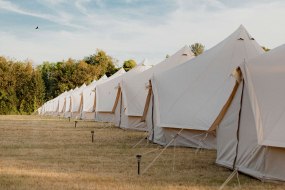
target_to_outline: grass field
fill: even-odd
[[[116,128],[109,124],[104,123],[86,122],[81,121],[74,128],[74,122],[63,119],[33,116],[0,116],[0,189],[21,189],[28,190],[39,189],[43,190],[60,189],[90,189],[107,190],[111,189],[126,190],[137,189],[141,190],[150,189],[166,190],[195,189],[218,189],[231,173],[231,171],[222,167],[215,165],[215,151],[203,150],[195,154],[196,149],[186,148],[168,148],[163,153],[147,172],[139,176],[137,174],[137,162],[135,156],[137,154],[142,154],[141,170],[144,170],[148,165],[163,148],[154,144],[148,143],[144,140],[134,148],[132,147],[146,135],[142,132],[126,131]],[[241,189],[285,189],[285,184],[263,183],[257,180],[241,174],[239,176],[241,185]],[[235,177],[224,189],[237,189],[239,186]],[[93,144],[91,141],[91,130],[95,130],[95,138]]]

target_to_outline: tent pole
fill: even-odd
[[[120,112],[119,119],[119,123],[118,127],[121,127],[122,113],[122,91],[120,91],[120,99],[121,97],[120,102],[120,108],[119,106]]]
[[[243,79],[242,86],[242,90],[241,95],[240,106],[239,115],[238,122],[238,126],[236,134],[237,139],[236,152],[235,158],[233,164],[233,168],[231,169],[235,170],[236,163],[238,154],[239,140],[239,132],[240,128],[241,116],[242,107],[243,99],[244,95],[243,97],[244,89],[244,81]]]
[[[151,115],[152,129],[152,142],[154,142],[154,97],[153,93],[151,93],[152,99],[152,110]]]

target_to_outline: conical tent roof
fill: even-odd
[[[122,76],[122,80],[119,82],[123,83],[121,82],[126,81],[129,79],[133,79],[132,78],[137,76],[139,74],[143,72],[149,70],[147,69],[151,68],[151,66],[146,64],[148,63],[147,59],[144,59],[142,62],[137,65],[127,73]]]
[[[246,86],[248,90],[249,97],[254,116],[255,123],[256,125],[258,144],[268,146],[285,147],[285,140],[284,136],[285,130],[284,126],[285,122],[285,103],[284,99],[285,95],[285,90],[282,86],[285,80],[285,44],[262,55],[255,59],[251,60],[245,64],[242,68]]]
[[[127,72],[122,68],[121,69],[108,78],[108,81],[113,79],[117,77],[122,75],[123,74]]]
[[[152,75],[158,73],[163,72],[169,69],[187,61],[193,58],[194,56],[189,47],[190,46],[185,46],[182,48],[173,55],[159,63],[155,65],[151,68],[133,77],[131,77],[127,80],[125,80],[125,82],[123,86],[122,87],[123,96],[125,101],[126,111],[125,109],[125,114],[131,116],[142,116],[143,114],[144,109],[148,92],[148,90],[146,87],[149,83],[150,78],[151,79]]]
[[[117,96],[117,92],[119,85],[120,87],[120,82],[124,79],[126,79],[132,76],[134,76],[143,71],[149,68],[149,66],[146,66],[142,64],[139,64],[128,72],[121,75],[115,78],[111,79],[96,87],[96,111],[103,112],[112,112]]]
[[[240,26],[233,34],[214,47],[195,58],[185,63],[165,72],[155,75],[152,80],[152,84],[155,102],[155,107],[157,119],[157,126],[163,127],[180,128],[199,130],[209,130],[228,99],[233,90],[235,83],[235,79],[229,80],[231,74],[234,69],[243,62],[249,59],[257,56],[263,53],[263,51],[259,44],[251,37],[243,26]]]

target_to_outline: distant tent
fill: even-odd
[[[58,108],[57,113],[58,111],[58,116],[63,116],[64,107],[65,103],[65,98],[68,93],[66,90],[65,92],[60,95],[59,97],[58,104]]]
[[[66,102],[66,96],[68,96],[68,94],[69,94],[74,90],[72,89],[68,91],[65,91],[61,96],[60,94],[58,105],[58,116],[59,116],[63,117],[65,112]]]
[[[126,72],[119,76],[115,78],[111,79],[107,81],[102,84],[96,86],[96,112],[99,114],[96,114],[96,119],[100,121],[111,122],[115,122],[115,115],[116,109],[119,109],[118,103],[121,95],[120,82],[125,78],[126,78],[137,75],[139,73],[149,68],[150,67],[145,65],[141,64],[140,64],[126,73]]]
[[[116,91],[115,87],[118,83],[118,82],[117,78],[126,73],[126,71],[122,68],[110,77],[103,83],[99,85],[96,86],[95,91],[95,108],[96,116],[95,120],[97,121],[112,122],[114,121],[114,113],[113,115],[112,110],[116,97]]]
[[[285,140],[284,136],[285,128],[285,115],[284,113],[285,103],[284,99],[285,95],[285,89],[283,85],[285,81],[285,44],[258,57],[245,62],[241,67],[241,75],[244,79],[233,96],[233,100],[228,109],[217,130],[217,158],[216,162],[220,165],[245,173],[262,180],[278,180],[285,181]],[[234,76],[230,79],[235,81]]]
[[[143,118],[146,101],[147,101],[149,92],[149,81],[154,74],[160,73],[172,68],[193,58],[194,56],[189,46],[185,46],[178,51],[173,55],[167,58],[161,62],[155,65],[151,68],[145,71],[134,76],[129,77],[125,79],[121,82],[122,95],[123,99],[122,98],[121,118],[115,120],[117,121],[116,125],[122,128],[131,129],[143,130],[147,130],[146,125]]]
[[[80,117],[81,110],[82,106],[82,98],[81,94],[83,90],[86,86],[85,82],[81,87],[76,90],[77,91],[72,92],[71,97],[71,117],[74,118],[79,119]]]
[[[115,116],[114,115],[115,119],[114,120],[115,126],[117,126],[121,127],[121,123],[124,123],[125,119],[127,116],[125,115],[126,103],[126,102],[130,101],[133,102],[136,100],[127,100],[127,99],[124,92],[127,81],[136,80],[137,80],[140,74],[144,72],[146,72],[152,67],[148,65],[147,66],[147,61],[146,59],[141,62],[141,63],[131,70],[126,74],[122,76],[120,81],[119,81],[117,94],[116,101],[114,108],[113,108]]]
[[[57,97],[51,100],[50,116],[51,115],[55,116],[56,114],[56,113],[58,106],[58,97]]]
[[[42,109],[43,107],[42,106],[38,108],[36,112],[38,115],[42,115]]]
[[[95,89],[97,84],[100,84],[107,80],[109,78],[105,75],[102,77],[97,81],[94,80],[92,83],[84,88],[81,94],[82,98],[82,108],[81,119],[95,119]]]
[[[46,115],[47,113],[47,102],[46,102],[42,105],[41,110],[41,115]]]
[[[65,96],[68,93],[66,92],[65,92],[61,94],[55,98],[50,100],[43,105],[41,109],[41,114],[57,116],[60,116],[60,112],[61,113],[63,109]]]
[[[54,99],[50,100],[46,103],[46,110],[45,108],[46,112],[46,115],[52,115],[53,107],[54,103],[53,105],[53,100]]]
[[[215,127],[220,118],[219,114],[228,100],[232,92],[235,81],[229,80],[231,73],[238,65],[246,60],[257,56],[263,53],[263,51],[259,44],[251,37],[243,26],[240,26],[234,33],[214,47],[193,59],[165,72],[153,76],[152,81],[153,98],[149,107],[147,118],[147,122],[151,140],[156,143],[164,145],[171,143],[177,146],[185,146],[212,149],[216,148]]]
[[[70,90],[68,94],[65,96],[65,100],[64,113],[64,117],[71,117],[71,96],[74,90],[75,91],[79,88],[77,87],[74,89]]]

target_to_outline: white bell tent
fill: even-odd
[[[220,165],[242,172],[262,180],[278,180],[285,181],[285,140],[284,136],[285,128],[285,115],[284,113],[285,103],[284,99],[285,95],[285,89],[282,87],[285,81],[285,44],[256,58],[250,60],[241,65],[241,77],[243,77],[243,82],[239,85],[237,90],[233,95],[233,100],[229,105],[227,111],[217,129],[217,157],[216,162]],[[236,79],[232,77],[232,82]]]
[[[249,34],[242,25],[237,30],[224,40],[212,48],[206,51],[202,54],[193,59],[170,70],[156,75],[151,79],[153,95],[147,116],[147,122],[151,140],[159,144],[165,145],[171,143],[180,146],[185,146],[212,149],[216,148],[215,130],[212,130],[220,119],[219,114],[228,100],[231,94],[234,81],[229,80],[232,72],[237,66],[246,60],[258,56],[264,52],[260,45]]]
[[[172,68],[193,58],[194,56],[189,46],[185,46],[179,50],[171,56],[147,70],[134,76],[129,77],[123,80],[120,85],[122,90],[122,97],[123,97],[121,109],[121,117],[116,125],[122,128],[129,129],[143,130],[145,131],[147,130],[146,125],[143,118],[146,101],[148,100],[149,96],[148,97],[149,91],[148,87],[149,85],[149,81],[154,74],[160,73]]]

